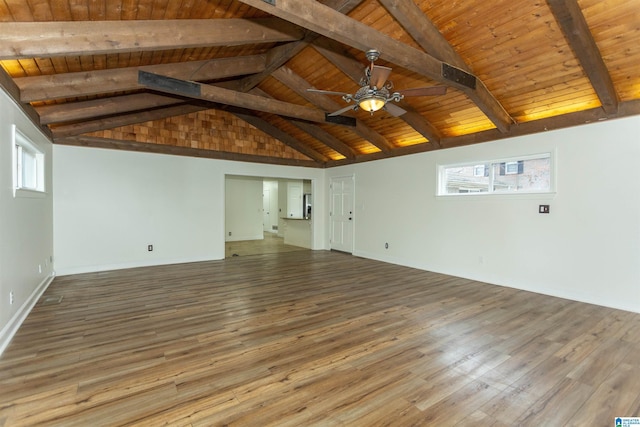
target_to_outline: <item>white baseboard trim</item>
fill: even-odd
[[[247,241],[254,240],[264,240],[264,233],[262,234],[257,235],[239,236],[227,236],[225,240],[225,242]]]
[[[481,282],[492,285],[505,287],[574,301],[584,303],[620,310],[636,313],[640,313],[640,305],[637,304],[637,298],[611,297],[604,295],[596,295],[592,293],[563,289],[559,286],[552,286],[540,284],[520,284],[499,282],[491,278],[470,274],[461,274],[458,272],[444,271],[439,269],[434,269],[424,265],[404,260],[365,251],[355,251],[352,255],[374,260],[432,272]]]
[[[34,290],[28,298],[0,332],[0,357],[20,327],[42,295],[51,283],[55,277],[55,273],[53,273],[44,279]]]
[[[224,251],[222,257],[201,257],[183,258],[161,259],[154,259],[147,261],[139,261],[123,263],[119,263],[99,265],[72,266],[70,267],[56,265],[56,276],[65,276],[79,274],[102,272],[109,271],[145,267],[197,262],[216,261],[224,259]]]

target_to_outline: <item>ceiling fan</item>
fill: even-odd
[[[342,92],[329,91],[310,88],[306,91],[329,95],[340,95],[348,103],[354,101],[355,103],[327,115],[330,116],[337,116],[350,110],[354,110],[362,109],[373,114],[374,112],[384,108],[390,114],[397,117],[407,112],[403,109],[390,101],[398,102],[406,96],[425,96],[442,95],[446,93],[447,88],[444,86],[438,86],[415,88],[408,89],[392,92],[393,88],[393,83],[387,79],[392,70],[391,68],[373,64],[380,57],[380,52],[375,49],[371,49],[366,52],[366,56],[370,63],[359,83],[361,87],[353,94]]]

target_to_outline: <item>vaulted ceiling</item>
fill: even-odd
[[[315,167],[327,167],[488,141],[640,113],[640,0],[181,0],[0,0],[0,83],[56,143]],[[406,96],[371,114],[361,109],[344,111],[338,116],[326,115],[349,106],[340,93],[355,94],[370,62],[364,53],[371,48],[381,52],[375,66],[392,68],[387,82]],[[408,89],[446,87],[446,94],[423,94],[437,89],[418,90],[415,97]],[[307,89],[327,90],[335,94],[318,93]]]

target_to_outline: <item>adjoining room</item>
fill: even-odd
[[[312,205],[313,197],[311,180],[257,177],[225,176],[225,257],[284,252],[311,249],[312,235]]]

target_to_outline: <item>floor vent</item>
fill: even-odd
[[[48,297],[44,297],[42,301],[42,305],[53,305],[61,303],[63,296],[46,296]]]

